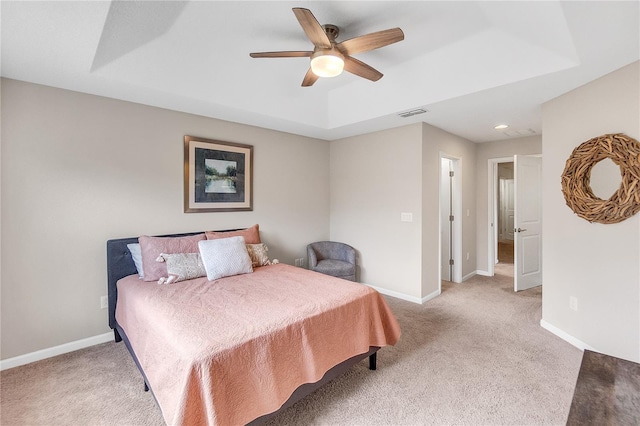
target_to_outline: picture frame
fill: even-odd
[[[221,141],[191,136],[184,136],[184,213],[211,212],[247,211],[253,210],[252,200],[253,166],[253,146],[249,145]]]

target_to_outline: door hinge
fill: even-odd
[[[450,171],[449,174],[450,177],[454,177],[454,171]]]
[[[454,260],[452,259],[449,260],[449,265],[454,265]]]
[[[449,221],[452,222],[454,221],[454,216],[452,215],[449,216]]]

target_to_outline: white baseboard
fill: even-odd
[[[49,348],[44,349],[4,360],[0,360],[0,371],[16,367],[56,356],[88,347],[114,340],[114,334],[111,332],[87,338]]]
[[[479,274],[480,273],[476,270],[477,271],[472,271],[472,272],[466,275],[462,278],[462,282],[463,282],[473,277],[474,276]]]
[[[478,270],[476,270],[476,274],[482,276],[491,276],[488,271]]]
[[[441,294],[441,290],[438,290],[422,298],[420,303],[422,304],[428,301],[433,299]]]
[[[540,324],[543,328],[562,339],[574,346],[583,351],[585,350],[596,351],[596,349],[576,338],[567,333],[560,329],[541,319]]]
[[[380,293],[389,296],[396,298],[414,303],[421,304],[436,297],[440,294],[440,289],[422,298],[420,298],[391,290],[386,289],[374,286],[369,284],[362,283],[374,289]]]

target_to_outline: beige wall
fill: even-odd
[[[125,236],[245,227],[259,222],[263,239],[270,247],[270,256],[292,264],[295,258],[306,257],[306,243],[329,238],[329,143],[323,141],[182,113],[11,80],[2,79],[1,187],[2,219],[1,358],[5,359],[108,332],[106,310],[100,309],[99,298],[106,293],[106,240]],[[254,145],[254,208],[252,212],[183,214],[183,138],[185,134]]]
[[[566,160],[576,146],[594,137],[608,133],[621,132],[640,140],[640,64],[636,62],[544,104],[543,113],[543,262],[544,266],[543,293],[543,322],[601,352],[640,362],[640,213],[618,224],[606,224],[590,223],[578,217],[567,207],[561,190],[560,179]],[[569,310],[569,299],[572,295],[578,299],[578,311]]]
[[[339,140],[330,143],[330,197],[331,201],[330,226],[331,239],[352,245],[357,249],[359,260],[359,281],[417,299],[421,297],[421,217],[422,213],[421,198],[421,124],[407,126]],[[401,212],[413,213],[413,222],[400,222]]]
[[[489,204],[488,200],[489,194],[489,160],[503,158],[512,157],[515,155],[529,155],[542,153],[542,136],[533,136],[514,139],[482,143],[477,145],[476,178],[475,183],[477,214],[477,267],[478,273],[485,275],[489,272],[489,214],[488,210]]]
[[[360,281],[417,302],[439,291],[439,170],[441,153],[460,158],[462,169],[463,212],[469,209],[471,215],[463,218],[463,253],[470,252],[470,261],[463,260],[463,276],[475,270],[475,188],[473,184],[475,173],[475,144],[427,124],[418,123],[402,127],[343,139],[331,142],[330,158],[331,170],[330,184],[331,202],[330,226],[331,238],[351,244],[360,252]],[[413,222],[400,222],[402,212],[413,214]]]

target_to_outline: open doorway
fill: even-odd
[[[542,274],[542,248],[541,241],[542,233],[541,184],[542,178],[541,155],[514,155],[516,156],[489,160],[489,251],[488,273],[490,277],[496,273],[496,269],[507,263],[507,259],[512,258],[512,272],[508,274],[514,278],[514,291],[521,291],[541,284]],[[513,215],[511,215],[509,193],[511,167],[513,171]],[[513,255],[510,254],[513,246]]]
[[[489,173],[489,219],[490,223],[489,230],[488,271],[490,276],[496,275],[496,269],[511,268],[505,272],[512,277],[515,259],[514,233],[515,203],[515,190],[514,161],[513,157],[489,159],[488,169]]]
[[[515,209],[514,162],[497,163],[497,175],[498,183],[496,204],[497,218],[497,246],[496,253],[497,255],[496,264],[502,265],[513,268],[514,260],[514,231]]]

